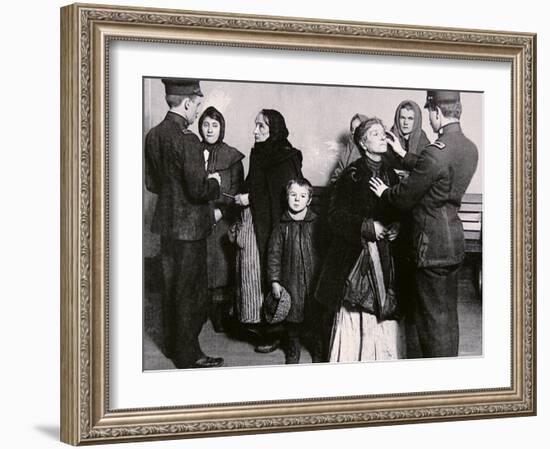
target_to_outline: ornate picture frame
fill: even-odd
[[[536,413],[536,40],[535,34],[477,30],[453,29],[260,16],[75,4],[61,8],[61,440],[74,445],[113,442],[303,430],[532,415]],[[110,252],[109,165],[109,53],[111,44],[117,41],[152,42],[163,44],[199,43],[213,46],[263,49],[269,51],[285,50],[509,63],[511,68],[510,94],[512,101],[510,122],[511,160],[511,302],[510,381],[508,387],[337,397],[332,396],[269,400],[259,397],[254,401],[182,406],[169,406],[117,409],[111,406],[109,350],[109,262]]]

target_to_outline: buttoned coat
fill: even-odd
[[[399,212],[385,204],[370,190],[369,181],[373,176],[380,177],[388,186],[398,183],[398,175],[383,163],[376,172],[364,156],[347,167],[334,185],[331,194],[328,215],[328,223],[333,237],[322,267],[315,295],[315,299],[324,305],[327,309],[335,311],[342,305],[344,290],[347,279],[351,271],[367,241],[376,241],[374,226],[374,221],[378,221],[386,226],[401,219]]]
[[[302,152],[292,147],[288,141],[280,141],[257,143],[252,150],[250,157],[250,166],[245,188],[250,193],[250,203],[260,258],[261,271],[264,283],[266,282],[266,270],[268,243],[272,230],[278,223],[284,211],[285,199],[285,189],[289,180],[303,177],[301,169],[302,163]]]
[[[222,213],[222,218],[215,225],[213,231],[207,238],[208,262],[208,288],[215,288],[224,287],[232,284],[235,270],[235,255],[234,246],[227,235],[230,225],[237,220],[239,211],[232,198],[225,195],[235,195],[239,192],[244,179],[244,170],[242,160],[245,156],[236,149],[223,142],[206,146],[210,153],[208,161],[208,172],[212,173],[217,172],[221,177],[221,192],[225,194],[210,202],[211,208],[218,208]]]
[[[319,263],[318,248],[319,244],[316,223],[317,215],[309,208],[303,220],[297,221],[293,220],[287,210],[283,215],[278,225],[274,227],[269,243],[267,266],[268,280],[270,284],[275,281],[279,282],[289,292],[291,299],[291,306],[285,321],[297,323],[302,323],[307,315],[311,319],[310,308],[318,273]]]
[[[145,181],[147,189],[158,196],[151,227],[152,232],[172,239],[194,241],[205,239],[215,223],[213,209],[209,207],[208,201],[218,198],[220,191],[219,183],[214,179],[207,179],[200,139],[187,128],[188,124],[185,118],[173,112],[168,112],[164,120],[148,132],[145,141]]]
[[[476,170],[478,161],[478,151],[476,145],[463,134],[460,124],[454,121],[440,129],[438,139],[432,144],[428,145],[419,155],[409,176],[398,184],[384,191],[382,198],[387,205],[403,210],[412,210],[413,220],[412,241],[413,259],[418,267],[440,267],[458,264],[464,259],[464,236],[462,224],[458,214],[463,196]]]

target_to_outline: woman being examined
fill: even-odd
[[[285,209],[286,199],[286,187],[290,179],[302,178],[302,153],[292,146],[288,139],[289,133],[283,116],[279,111],[271,109],[262,109],[255,118],[254,135],[255,144],[251,151],[249,171],[242,194],[236,196],[235,200],[236,204],[243,207],[243,218],[246,219],[247,209],[252,222],[259,263],[259,276],[251,276],[241,270],[240,276],[241,280],[240,290],[243,292],[252,291],[260,292],[260,297],[241,298],[237,305],[240,310],[241,323],[256,325],[255,333],[259,336],[256,352],[270,352],[278,348],[278,341],[269,335],[268,326],[262,323],[261,310],[261,302],[271,287],[267,283],[267,256],[269,239],[273,229],[278,223]],[[258,285],[243,285],[243,282],[254,283]]]
[[[240,189],[244,179],[243,154],[223,141],[225,134],[225,120],[223,114],[211,105],[203,113],[199,119],[198,128],[202,138],[205,167],[208,173],[218,172],[221,178],[220,195],[217,199],[210,202],[210,206],[215,216],[216,224],[207,239],[208,284],[211,300],[210,318],[216,332],[223,331],[233,301],[234,293],[235,252],[227,234],[230,225],[236,221],[238,212],[233,199]]]
[[[398,235],[400,226],[395,212],[384,206],[369,187],[369,179],[373,176],[380,176],[390,185],[398,183],[399,179],[395,172],[383,162],[382,156],[387,150],[385,129],[381,119],[371,118],[359,125],[354,134],[355,141],[362,154],[361,158],[350,165],[337,180],[331,195],[328,220],[333,237],[321,274],[315,298],[334,313],[334,317],[329,347],[329,362],[344,362],[402,358],[404,350],[400,325],[394,264],[393,245]]]

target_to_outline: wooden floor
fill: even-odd
[[[281,348],[269,354],[259,354],[254,352],[254,347],[247,335],[240,333],[227,334],[215,332],[209,320],[203,328],[200,338],[201,347],[206,354],[214,356],[222,356],[225,360],[225,366],[251,366],[284,364],[284,355]],[[474,272],[471,264],[467,264],[461,269],[459,291],[459,319],[460,333],[459,356],[482,356],[482,303],[474,286]],[[160,322],[160,295],[156,293],[148,293],[144,300],[144,331],[143,342],[144,370],[158,370],[175,369],[172,361],[166,358],[159,348],[162,340],[162,332]],[[311,363],[311,358],[307,350],[303,348],[300,363]]]

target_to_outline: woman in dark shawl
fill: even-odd
[[[249,171],[242,194],[236,196],[235,200],[237,204],[243,207],[250,207],[251,214],[259,258],[259,280],[262,296],[269,291],[266,278],[268,243],[272,230],[278,223],[285,209],[285,189],[289,180],[303,177],[301,169],[302,163],[302,153],[293,147],[288,139],[289,133],[283,116],[279,111],[271,109],[262,109],[258,114],[255,120],[254,136],[255,144],[251,151]],[[241,318],[241,322],[258,323],[262,320],[256,300],[256,304],[237,304],[241,309],[241,317],[247,317],[246,321]],[[270,352],[279,346],[266,341],[256,347],[257,352]],[[247,310],[253,312],[254,316],[246,315]],[[259,334],[266,336],[262,329]],[[257,300],[262,302],[262,297]]]
[[[210,317],[215,330],[220,333],[224,328],[224,321],[228,318],[229,309],[233,299],[235,264],[235,254],[234,247],[229,240],[227,233],[230,225],[236,221],[238,212],[232,198],[240,191],[244,179],[243,154],[223,141],[225,134],[225,118],[215,107],[210,106],[203,113],[199,119],[198,128],[202,139],[205,164],[208,173],[219,173],[221,178],[220,190],[221,194],[217,199],[210,202],[210,206],[215,216],[216,224],[207,239],[208,285],[211,298],[211,306]]]

